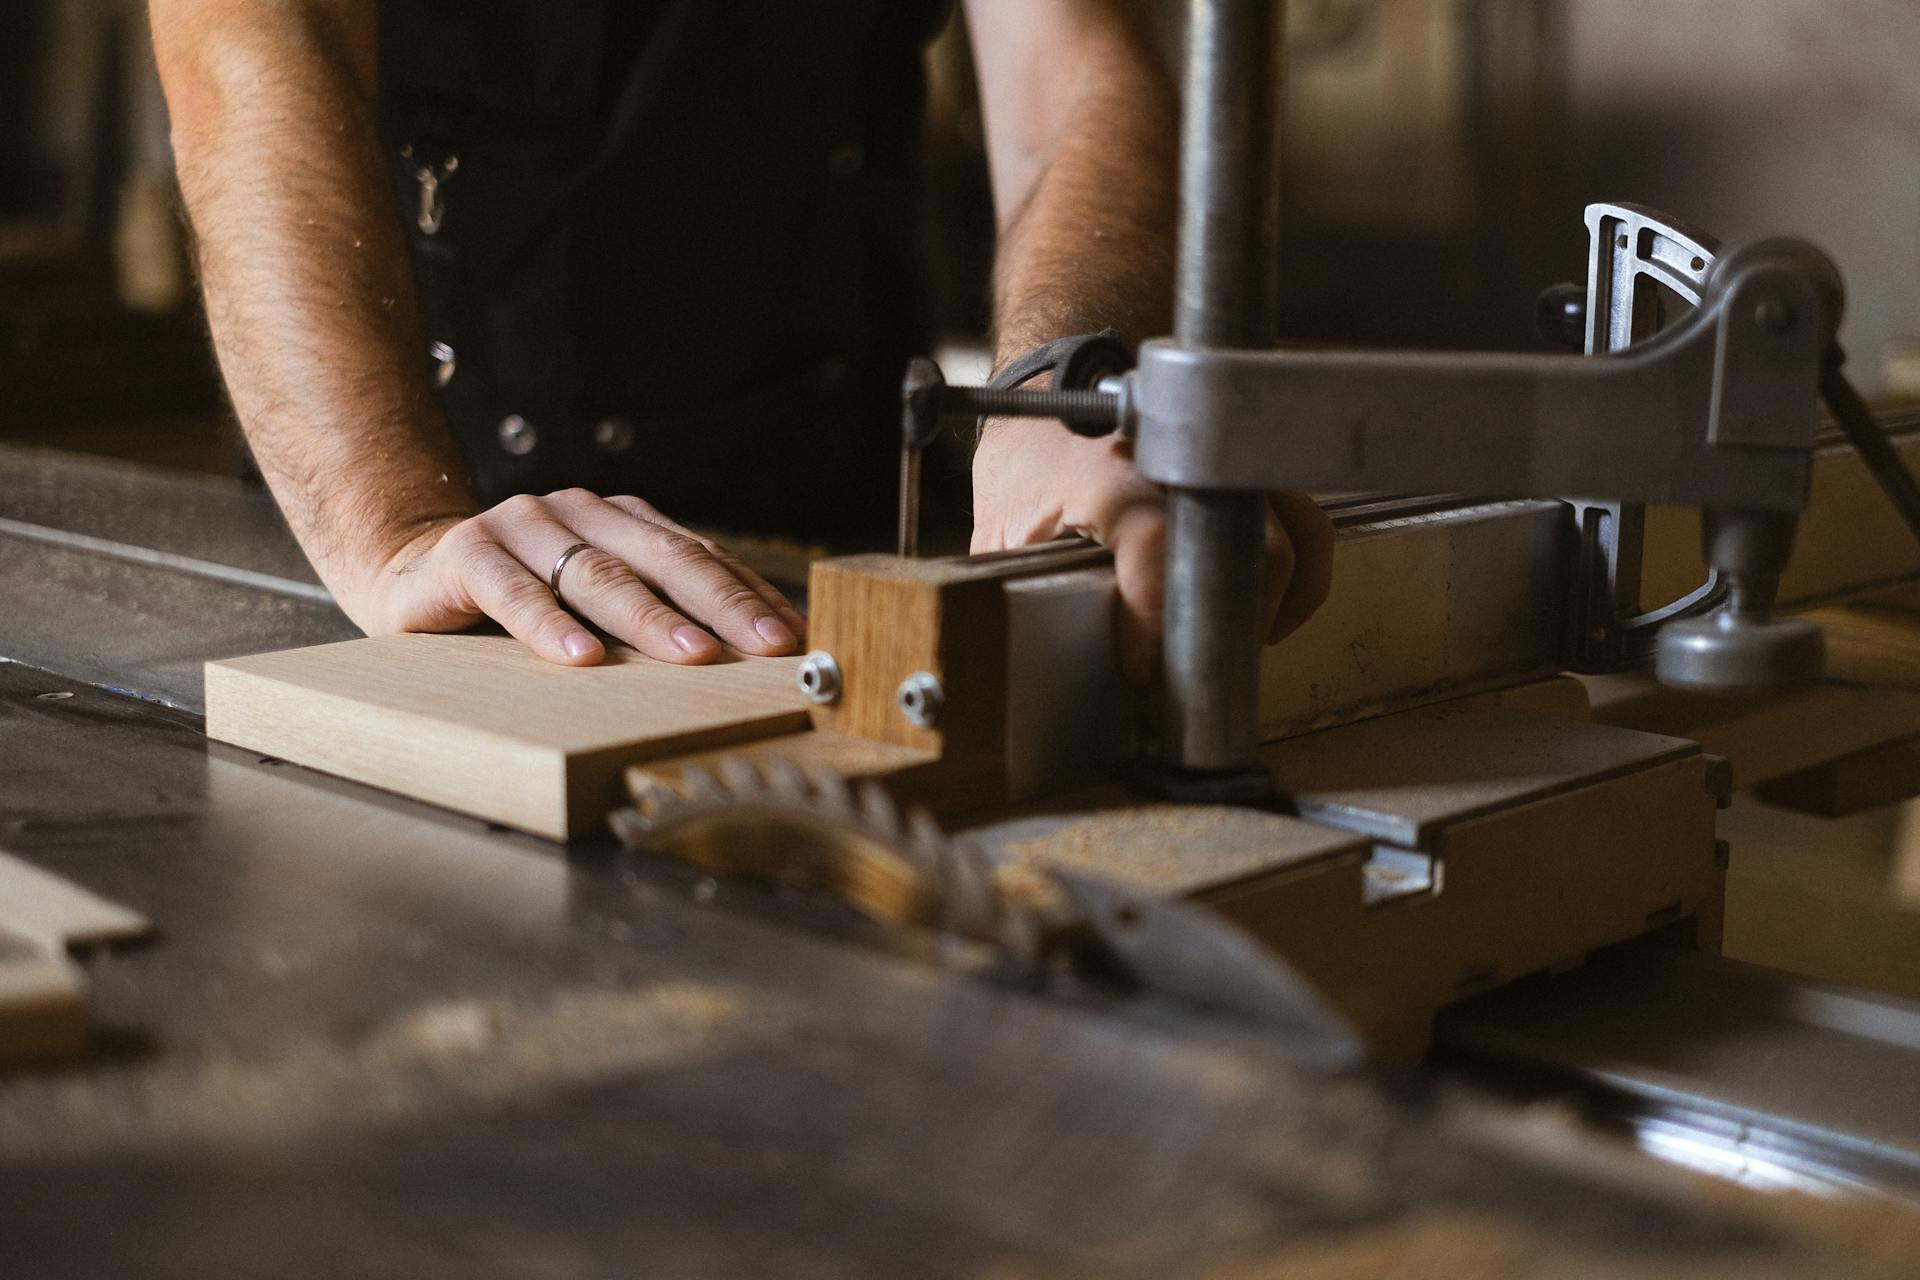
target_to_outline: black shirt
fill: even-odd
[[[483,500],[580,483],[604,493],[638,493],[677,518],[722,529],[807,535],[846,545],[873,540],[886,529],[894,497],[898,381],[906,358],[926,345],[914,229],[925,44],[944,19],[947,0],[382,0],[381,125],[410,237],[429,343],[453,354],[442,400]],[[438,225],[423,227],[421,173],[436,175]]]

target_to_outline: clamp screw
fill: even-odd
[[[931,728],[936,725],[944,702],[944,691],[941,682],[933,674],[922,671],[909,676],[900,685],[896,694],[896,702],[908,722],[918,728]]]
[[[798,682],[803,696],[807,701],[819,705],[828,705],[838,700],[842,687],[841,671],[834,657],[825,651],[815,651],[808,654],[799,669]]]
[[[936,363],[919,357],[911,362],[903,387],[903,437],[909,448],[922,448],[934,440],[945,419],[1008,416],[1056,418],[1077,434],[1094,437],[1110,435],[1120,427],[1120,397],[1113,392],[1095,389],[1045,390],[950,386]]]
[[[1791,305],[1779,297],[1768,297],[1759,303],[1754,314],[1755,321],[1762,331],[1775,335],[1782,335],[1789,332],[1794,327],[1795,315]]]

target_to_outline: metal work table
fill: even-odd
[[[12,1280],[77,1276],[944,1276],[1373,1274],[1417,1243],[1476,1242],[1449,1275],[1690,1274],[1711,1259],[1719,1276],[1857,1273],[1778,1222],[1706,1202],[1676,1174],[1560,1125],[1429,1079],[1313,1079],[1297,1072],[1256,1035],[1165,1007],[1049,1001],[939,971],[825,908],[624,860],[605,846],[564,849],[207,743],[194,719],[202,659],[350,635],[345,619],[321,600],[262,495],[228,485],[8,449],[0,456],[0,847],[152,917],[160,933],[147,947],[88,958],[99,1043],[85,1061],[0,1077],[0,1270]]]

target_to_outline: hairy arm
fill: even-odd
[[[481,512],[431,390],[406,249],[384,172],[375,123],[378,0],[151,0],[151,21],[211,327],[228,392],[259,465],[301,545],[346,613],[368,632],[455,630],[491,616],[548,660],[571,664],[598,662],[605,650],[583,619],[665,661],[704,662],[720,656],[720,645],[695,619],[747,652],[770,654],[793,650],[805,623],[789,602],[723,549],[681,527],[638,498],[570,490],[544,497],[523,496]],[[583,541],[592,547],[567,561],[564,609],[545,581],[564,550]]]
[[[1178,109],[1173,88],[1155,55],[1139,0],[966,0],[981,87],[1000,240],[995,267],[994,339],[997,364],[1055,337],[1112,327],[1136,342],[1169,330],[1176,216]],[[1149,675],[1160,632],[1165,545],[1164,495],[1134,469],[1130,443],[1116,439],[1086,440],[1051,422],[990,422],[974,459],[975,551],[1016,547],[1077,531],[1112,548],[1121,602],[1120,655],[1137,679]],[[1299,495],[1277,495],[1268,537],[1273,640],[1305,621],[1324,599],[1330,584],[1332,530],[1317,506]]]
[[[351,612],[362,596],[367,575],[436,522],[454,522],[478,510],[428,388],[410,270],[383,169],[373,120],[376,0],[154,0],[151,9],[156,49],[170,101],[182,189],[192,221],[210,325],[233,404],[267,481],[322,578]]]
[[[995,349],[998,363],[1055,337],[1111,326],[1134,342],[1165,332],[1170,324],[1178,114],[1175,92],[1157,61],[1139,4],[1124,0],[969,0],[968,11],[979,68],[1000,245],[995,267]]]

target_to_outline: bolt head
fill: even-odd
[[[927,672],[918,672],[906,678],[899,687],[896,694],[897,705],[909,723],[918,728],[932,728],[937,725],[944,700],[944,690],[938,678]]]
[[[818,705],[830,705],[839,698],[842,688],[842,677],[837,662],[831,654],[824,651],[813,651],[804,659],[798,674],[798,683],[803,696],[809,702]]]

